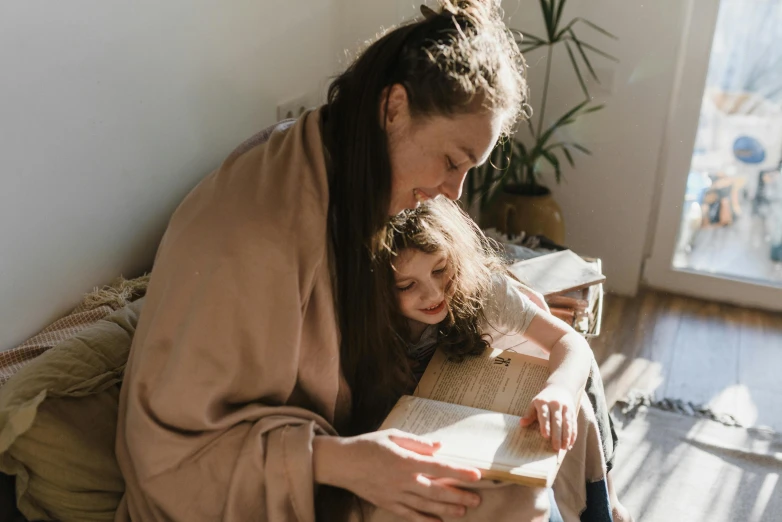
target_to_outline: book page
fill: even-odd
[[[542,390],[549,375],[548,362],[542,359],[519,353],[488,348],[482,356],[469,357],[460,362],[451,362],[441,349],[436,351],[415,391],[415,396],[434,400],[523,417],[533,397]]]
[[[442,447],[436,453],[437,459],[471,465],[486,470],[496,470],[504,474],[524,476],[539,479],[540,483],[548,482],[557,468],[558,457],[547,440],[542,437],[538,430],[521,428],[519,417],[411,396],[401,398],[380,429],[395,428],[440,442]]]

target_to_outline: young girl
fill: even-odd
[[[578,394],[584,387],[597,413],[597,423],[602,439],[606,462],[610,471],[615,439],[605,405],[605,398],[594,358],[586,340],[569,326],[532,302],[527,294],[531,292],[511,277],[489,241],[471,219],[449,200],[437,198],[393,218],[383,240],[388,259],[386,276],[399,312],[391,321],[410,362],[411,381],[419,381],[437,346],[455,358],[482,353],[490,341],[484,333],[488,326],[503,334],[521,334],[549,353],[551,374],[546,387],[535,397],[522,421],[524,427],[537,421],[542,435],[550,439],[554,449],[571,448],[577,437],[576,420]],[[609,483],[615,520],[631,520],[619,503]]]

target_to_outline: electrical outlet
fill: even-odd
[[[315,105],[310,102],[310,96],[306,95],[302,95],[281,103],[277,107],[277,117],[278,121],[286,119],[295,119],[302,115],[307,110],[313,107]]]

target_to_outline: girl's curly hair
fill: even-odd
[[[446,289],[448,308],[448,316],[439,326],[438,344],[447,354],[456,359],[482,353],[489,343],[480,330],[485,302],[491,290],[493,275],[504,271],[504,267],[491,240],[486,237],[470,217],[455,203],[443,197],[439,197],[411,210],[404,211],[390,220],[383,243],[384,247],[387,285],[391,293],[395,293],[394,274],[394,262],[406,249],[414,249],[428,254],[441,253],[446,254],[449,280]],[[408,340],[410,332],[407,321],[398,310],[398,300],[395,294],[391,299],[397,307],[393,327],[403,341]]]

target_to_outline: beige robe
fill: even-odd
[[[145,304],[133,343],[120,399],[116,454],[126,482],[126,491],[116,521],[223,521],[314,522],[316,489],[312,469],[312,438],[320,434],[335,434],[349,410],[349,394],[340,373],[338,335],[329,264],[327,229],[328,186],[317,111],[305,115],[291,127],[242,145],[190,193],[174,214],[158,251]],[[547,513],[547,503],[539,490],[486,484],[481,511],[467,519],[522,522]]]
[[[266,144],[242,146],[190,193],[174,214],[158,250],[145,305],[131,351],[121,395],[116,453],[128,487],[116,520],[152,521],[165,520],[188,521],[313,521],[312,437],[321,433],[335,433],[333,426],[348,408],[347,400],[338,401],[340,382],[338,337],[327,251],[328,186],[319,128],[318,112],[305,115],[291,129],[273,133]]]

